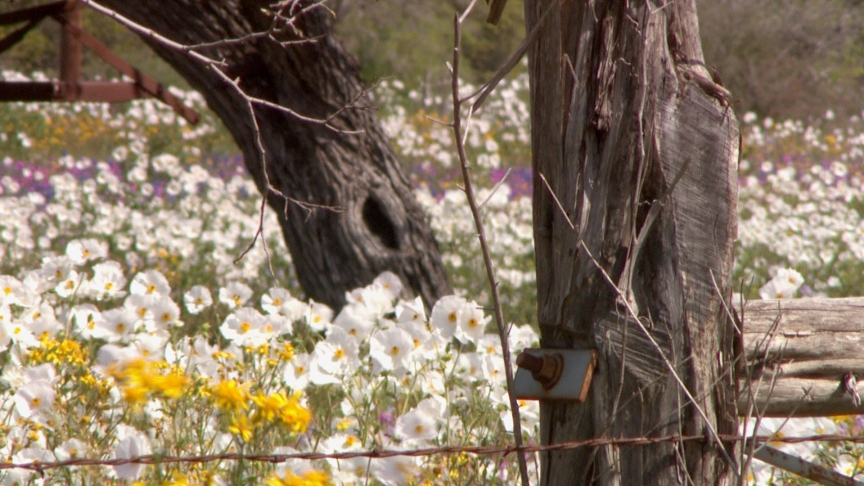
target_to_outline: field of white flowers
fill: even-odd
[[[486,283],[470,213],[458,184],[450,130],[432,121],[449,116],[440,101],[391,80],[377,92],[382,119],[403,159],[439,240],[456,292],[427,310],[419,300],[405,300],[396,277],[386,273],[348,296],[349,304],[337,314],[322,304],[303,300],[275,217],[268,212],[265,219],[267,254],[260,242],[239,260],[257,230],[259,195],[236,157],[212,153],[219,131],[210,119],[193,128],[154,101],[136,101],[119,110],[100,104],[9,104],[0,106],[0,147],[7,155],[0,163],[0,459],[17,465],[82,459],[120,459],[149,454],[167,458],[240,452],[244,454],[409,449],[449,445],[490,446],[510,443],[512,429],[497,335],[485,334]],[[741,169],[740,226],[735,281],[748,298],[860,295],[864,284],[864,235],[862,179],[864,127],[860,119],[780,123],[743,116],[746,149]],[[513,456],[456,454],[291,461],[279,464],[246,460],[69,466],[37,472],[21,468],[0,470],[1,484],[390,484],[512,484],[518,473]],[[533,326],[535,305],[526,80],[519,76],[498,89],[468,135],[493,255],[498,265],[512,350],[538,344]],[[786,448],[855,475],[862,468],[860,449],[804,444]],[[849,417],[785,423],[782,434],[861,433],[864,423]],[[521,402],[523,430],[527,443],[539,442],[537,402]],[[763,483],[781,480],[771,469],[755,464],[753,480]],[[70,147],[76,138],[85,142],[92,157]],[[778,430],[783,421],[764,421],[762,432]],[[203,109],[197,93],[180,93],[191,103]],[[536,457],[530,456],[529,470],[537,478]],[[780,285],[793,274],[796,285]]]

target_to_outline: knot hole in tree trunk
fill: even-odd
[[[395,226],[382,207],[381,203],[370,195],[365,201],[362,208],[362,213],[363,221],[372,233],[377,236],[382,244],[386,247],[393,250],[399,250],[399,245]]]

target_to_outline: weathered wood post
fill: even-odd
[[[738,127],[725,90],[714,81],[703,63],[694,1],[589,1],[525,0],[526,29],[530,32],[548,9],[541,35],[529,52],[534,184],[534,214],[539,316],[543,348],[596,348],[599,361],[586,403],[541,402],[542,442],[548,444],[599,437],[703,435],[705,440],[641,446],[588,448],[544,453],[541,466],[544,485],[601,484],[731,484],[738,467],[733,443],[721,443],[716,436],[737,432],[733,359],[734,324],[727,318],[720,301],[728,301],[736,222]],[[628,305],[640,319],[632,319]]]

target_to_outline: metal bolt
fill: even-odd
[[[518,366],[531,372],[533,378],[537,381],[547,390],[553,388],[557,383],[562,375],[564,362],[563,357],[560,353],[543,355],[542,357],[535,356],[523,351],[518,356],[516,362]]]

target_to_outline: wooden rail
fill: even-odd
[[[822,416],[864,414],[864,407],[856,395],[864,396],[864,297],[829,299],[825,298],[751,301],[744,303],[742,312],[740,303],[736,303],[736,310],[743,319],[743,346],[751,378],[741,378],[738,408],[741,415],[748,413],[750,401],[767,416]],[[746,370],[738,376],[748,376]]]

